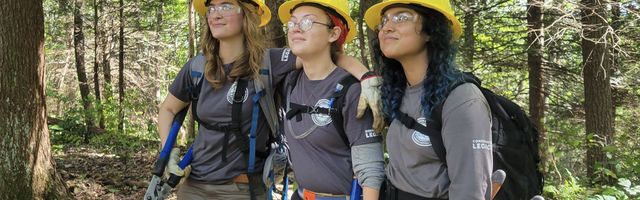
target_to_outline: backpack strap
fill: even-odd
[[[345,97],[348,90],[352,84],[359,82],[356,78],[350,75],[345,76],[336,86],[336,90],[332,96],[330,102],[330,107],[335,110],[331,116],[334,125],[341,137],[343,141],[347,147],[351,147],[349,140],[344,129],[344,117],[342,113],[343,108],[346,101]]]
[[[256,93],[256,95],[260,97],[259,103],[264,115],[271,130],[272,136],[274,139],[276,136],[279,124],[278,121],[278,113],[275,105],[274,96],[273,84],[272,79],[271,60],[270,51],[271,50],[267,49],[264,54],[262,63],[261,68],[259,71],[259,78],[256,80],[254,80],[254,86]]]
[[[192,58],[191,57],[190,68],[190,73],[192,80],[192,84],[195,86],[203,78],[204,74],[204,69],[206,61],[205,57],[202,53],[198,53],[197,55]]]
[[[407,114],[401,111],[397,110],[395,115],[397,115],[395,119],[399,121],[406,127],[414,130],[429,137],[433,148],[436,154],[441,161],[446,165],[446,150],[444,146],[440,128],[441,128],[440,120],[430,120],[429,128],[419,123],[413,118]],[[431,116],[436,116],[435,114]]]
[[[400,121],[405,127],[412,129],[429,137],[433,148],[435,152],[439,159],[443,162],[445,166],[447,165],[446,156],[446,149],[444,146],[441,129],[442,129],[442,112],[446,98],[443,102],[435,106],[431,114],[432,119],[428,121],[428,127],[421,124],[407,114],[399,110],[396,110],[396,119]],[[466,83],[472,83],[480,89],[480,80],[474,75],[470,73],[465,73],[462,75],[462,79],[454,82],[449,86],[445,95],[446,97],[457,87]]]

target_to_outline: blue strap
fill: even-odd
[[[336,98],[335,96],[341,92],[344,87],[342,84],[338,83],[336,86],[334,94],[330,99],[329,104],[329,108],[332,108],[333,106],[333,104]]]
[[[261,97],[265,95],[264,91],[260,91],[255,94],[252,99],[253,101],[253,107],[251,123],[250,133],[249,137],[250,141],[248,172],[252,174],[255,170],[256,144],[256,136],[258,121],[259,114],[260,112],[259,101]]]
[[[288,200],[288,193],[289,177],[287,175],[287,165],[285,165],[285,170],[284,179],[283,196],[283,200]]]
[[[269,172],[269,179],[270,179],[272,183],[269,187],[267,194],[267,198],[268,200],[272,200],[272,192],[274,191],[275,187],[275,180],[274,175],[275,177],[275,172],[271,171],[273,172]]]
[[[200,78],[202,76],[202,72],[195,71],[191,71],[191,77],[194,78]]]

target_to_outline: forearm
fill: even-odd
[[[168,94],[160,107],[158,117],[158,122],[157,127],[159,135],[161,141],[160,148],[162,148],[166,142],[174,119],[176,114],[185,107],[189,105],[189,104],[180,100],[171,94]]]
[[[365,73],[369,71],[369,69],[365,67],[363,66],[365,65],[361,65],[359,66],[341,66],[342,68],[348,72],[353,76],[358,79],[360,79]]]
[[[343,69],[348,72],[353,76],[358,79],[360,79],[366,72],[371,71],[367,68],[368,67],[363,65],[360,61],[353,57],[346,55],[340,55],[338,59],[336,64]]]
[[[159,110],[157,127],[159,135],[161,141],[160,148],[162,148],[166,142],[171,126],[174,116],[175,118],[175,113],[172,112],[168,109],[164,109],[162,108]]]
[[[363,187],[363,200],[378,200],[379,198],[379,189],[369,188],[371,187]]]

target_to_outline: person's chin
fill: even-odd
[[[306,55],[306,50],[304,46],[302,45],[296,44],[298,45],[295,44],[291,45],[291,49],[292,53],[293,53],[297,56]]]
[[[385,56],[385,57],[395,59],[398,55],[400,52],[399,53],[396,49],[390,48],[386,48],[388,49],[383,49],[382,51]]]
[[[212,31],[212,36],[217,39],[219,40],[231,37],[233,35],[225,31],[214,31],[213,33]]]

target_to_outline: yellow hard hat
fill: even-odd
[[[446,17],[452,22],[453,40],[457,40],[461,35],[462,31],[461,24],[455,16],[450,4],[449,0],[383,0],[383,2],[376,4],[372,6],[365,12],[364,19],[367,25],[374,31],[380,23],[381,19],[382,11],[388,6],[395,4],[413,4],[421,6],[432,9],[441,13]]]
[[[246,0],[247,2],[251,2],[259,6],[261,20],[260,27],[264,26],[268,24],[271,18],[271,14],[270,10],[266,5],[263,0]],[[204,16],[206,15],[207,9],[205,4],[207,0],[194,0],[193,3],[194,9],[200,14],[198,15]],[[237,1],[241,1],[243,0],[239,0]]]
[[[323,6],[327,7],[333,10],[346,20],[349,31],[344,42],[348,43],[355,38],[356,34],[355,21],[349,16],[349,6],[347,0],[289,0],[284,3],[279,7],[278,12],[279,18],[283,24],[287,23],[291,17],[291,10],[300,4],[305,3],[316,3]]]

